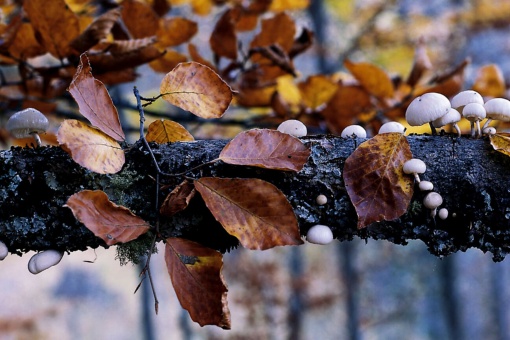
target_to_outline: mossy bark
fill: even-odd
[[[363,238],[384,239],[397,244],[405,244],[410,239],[419,239],[426,243],[432,255],[442,256],[472,247],[491,252],[496,261],[501,261],[510,249],[510,157],[494,150],[487,139],[456,138],[449,136],[409,136],[408,140],[414,157],[424,160],[429,168],[422,178],[434,182],[435,190],[445,199],[443,204],[450,212],[448,219],[432,218],[421,202],[425,194],[417,189],[406,214],[395,220],[375,223],[364,229],[357,230],[357,215],[344,188],[342,171],[345,160],[362,141],[328,136],[312,136],[302,140],[313,150],[306,166],[298,173],[229,165],[218,162],[187,174],[196,178],[203,176],[258,178],[271,182],[285,194],[293,206],[302,235],[314,224],[327,224],[333,229],[335,237],[342,241],[358,236]],[[126,149],[126,164],[120,173],[113,175],[97,175],[75,164],[64,151],[57,147],[45,147],[36,149],[18,148],[0,152],[0,238],[14,254],[51,248],[72,251],[105,245],[74,218],[70,210],[64,206],[69,196],[83,189],[104,190],[112,201],[125,206],[155,226],[158,219],[156,204],[156,173],[149,154],[139,142]],[[159,226],[162,237],[172,236],[193,239],[207,246],[224,251],[237,245],[237,240],[225,232],[208,211],[197,194],[187,209],[171,218],[159,218]],[[227,140],[151,145],[163,172],[177,173],[217,158]],[[168,185],[160,191],[159,203],[183,178],[159,178]],[[328,204],[321,206],[316,205],[315,199],[320,193],[328,196]]]

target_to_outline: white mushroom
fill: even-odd
[[[308,230],[307,235],[307,241],[311,243],[324,245],[330,243],[333,239],[333,234],[331,230],[328,226],[322,225],[315,225]]]
[[[327,202],[328,201],[326,196],[322,194],[318,195],[316,199],[316,203],[319,205],[325,205]]]
[[[341,134],[342,139],[343,138],[366,138],[367,134],[365,129],[362,126],[358,125],[351,125],[344,128],[344,129]]]
[[[419,182],[419,189],[422,191],[429,191],[433,190],[434,186],[432,182],[423,180],[425,181],[423,181]]]
[[[405,128],[404,125],[403,125],[398,122],[387,122],[381,126],[378,132],[379,134],[388,133],[403,133],[405,132]]]
[[[31,257],[28,264],[28,270],[33,274],[37,274],[59,263],[62,258],[64,253],[56,250],[47,250],[38,253]]]
[[[0,261],[4,259],[8,254],[8,249],[6,245],[2,242],[0,240]]]
[[[439,207],[443,202],[442,196],[435,192],[430,192],[430,193],[426,195],[423,201],[424,206],[429,209],[431,209],[431,216],[435,218],[437,207]]]
[[[46,117],[39,111],[33,108],[28,108],[12,115],[7,122],[6,127],[9,132],[16,138],[23,138],[32,137],[35,139],[37,147],[41,146],[41,142],[40,138],[38,134],[43,133],[48,129],[49,123]]]
[[[305,125],[300,121],[291,119],[292,120],[287,120],[283,122],[278,126],[277,130],[283,133],[284,133],[297,137],[303,137],[307,135],[307,129]]]
[[[493,135],[497,133],[496,128],[492,127],[486,127],[484,128],[483,128],[482,132],[484,133],[482,134],[489,135]]]
[[[467,104],[472,103],[477,103],[483,105],[484,101],[483,102],[483,98],[478,92],[471,90],[467,90],[459,93],[453,97],[451,102],[451,106],[456,109],[461,113],[463,112],[463,109]]]
[[[406,120],[410,126],[420,126],[429,123],[431,128],[432,134],[436,134],[435,128],[433,126],[431,122],[445,115],[451,107],[450,101],[442,94],[432,92],[430,93],[426,93],[416,98],[411,102],[406,111]]]
[[[486,109],[486,114],[487,120],[483,126],[483,130],[488,127],[488,126],[493,119],[499,120],[505,122],[510,121],[510,101],[506,99],[502,98],[495,98],[487,101],[484,105],[485,111]]]
[[[422,160],[413,158],[409,160],[404,163],[403,168],[404,173],[409,174],[413,174],[415,178],[416,182],[420,183],[420,181],[419,174],[423,174],[426,170],[426,165]]]
[[[438,217],[443,220],[447,219],[448,215],[448,210],[445,208],[441,208],[438,212]]]
[[[471,137],[475,137],[474,123],[476,123],[476,127],[477,135],[481,137],[480,121],[486,117],[486,111],[483,105],[476,103],[469,103],[462,109],[462,114],[465,118],[471,122]]]
[[[462,117],[459,111],[453,108],[450,108],[447,113],[447,114],[433,121],[432,124],[435,128],[439,128],[449,124],[451,124],[457,132],[459,138],[461,135],[461,131],[457,123],[461,120]]]

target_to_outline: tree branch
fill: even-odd
[[[342,173],[344,162],[354,149],[354,140],[328,136],[313,136],[302,139],[312,150],[309,161],[302,171],[296,173],[228,165],[219,162],[187,174],[192,177],[206,176],[260,178],[271,182],[283,191],[293,206],[303,236],[313,224],[327,224],[333,229],[335,237],[342,241],[358,236],[363,238],[384,239],[397,244],[406,244],[408,239],[419,239],[426,243],[431,253],[440,256],[474,247],[493,253],[495,261],[501,261],[510,249],[510,183],[508,177],[510,158],[494,150],[487,139],[454,138],[450,136],[408,136],[414,157],[422,159],[429,169],[421,178],[433,181],[436,191],[443,196],[444,205],[451,213],[446,220],[432,218],[421,202],[425,194],[417,189],[407,213],[395,221],[374,223],[366,229],[358,230],[356,213],[344,188]],[[0,152],[0,239],[15,253],[52,248],[70,251],[82,250],[105,245],[75,219],[70,210],[63,207],[69,196],[83,189],[102,190],[116,203],[127,207],[154,226],[158,218],[154,207],[156,189],[154,168],[141,143],[138,142],[126,150],[126,164],[120,173],[113,175],[99,175],[80,167],[59,147],[45,147],[36,149],[18,148]],[[208,211],[197,194],[187,209],[171,218],[160,218],[160,230],[163,236],[185,237],[222,251],[237,245],[237,240],[225,232]],[[163,172],[178,173],[216,158],[227,141],[217,140],[151,146]],[[161,192],[160,200],[180,182],[180,178],[168,178],[169,187]],[[320,207],[314,200],[319,193],[328,196],[328,203]]]

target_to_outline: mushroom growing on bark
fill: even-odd
[[[59,263],[62,258],[64,253],[56,250],[47,250],[38,253],[31,257],[29,261],[28,266],[29,271],[33,274],[37,274]]]
[[[437,207],[439,207],[443,202],[441,195],[435,192],[430,192],[430,193],[426,195],[423,201],[424,206],[429,209],[431,210],[431,216],[434,218],[436,215]]]
[[[277,130],[283,133],[284,133],[297,137],[303,137],[307,135],[307,129],[305,125],[300,121],[291,119],[292,120],[287,120],[283,122],[278,126]]]
[[[366,131],[362,126],[358,125],[351,125],[344,128],[344,129],[341,134],[342,139],[343,138],[366,138],[367,134],[366,135]]]
[[[433,123],[434,128],[439,128],[444,126],[450,124],[453,126],[457,133],[459,138],[461,135],[461,131],[457,123],[461,120],[462,117],[458,110],[454,109],[455,108],[450,108],[447,113],[447,114],[433,121],[432,125]]]
[[[435,128],[432,124],[433,121],[447,114],[451,107],[450,101],[442,94],[432,92],[430,93],[426,93],[416,98],[411,102],[406,111],[406,120],[410,126],[420,126],[429,123],[431,128],[432,134],[436,134]]]
[[[21,138],[34,137],[37,147],[41,147],[41,142],[40,138],[38,134],[43,133],[47,130],[49,123],[46,117],[39,111],[33,108],[28,108],[12,115],[7,122],[6,127],[9,132],[16,138]]]
[[[414,158],[405,162],[403,166],[403,172],[407,174],[413,174],[415,178],[416,182],[420,183],[420,181],[419,174],[423,174],[426,170],[426,165],[423,161],[419,159]]]
[[[307,235],[307,241],[311,243],[324,245],[330,243],[333,239],[333,234],[331,230],[328,226],[322,225],[315,225],[308,230]]]
[[[483,98],[478,92],[471,90],[467,90],[459,93],[453,97],[451,102],[451,106],[456,109],[461,113],[462,113],[464,107],[468,104],[473,103],[477,103],[483,105],[484,103]]]
[[[471,136],[475,138],[475,131],[474,127],[476,122],[476,130],[477,136],[481,136],[480,121],[486,117],[486,111],[483,105],[476,103],[469,103],[462,109],[462,114],[465,118],[471,122]]]
[[[0,240],[0,261],[4,259],[8,254],[8,249],[6,245],[2,242]]]
[[[403,125],[398,122],[386,122],[388,123],[384,123],[380,128],[378,132],[379,134],[388,133],[403,133],[405,132],[405,128],[404,125]]]
[[[505,122],[510,122],[510,101],[506,99],[502,98],[495,98],[485,102],[484,106],[486,113],[487,120],[483,126],[482,130],[486,129],[492,120],[499,120]]]

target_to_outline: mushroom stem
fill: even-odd
[[[417,183],[420,183],[420,178],[418,173],[414,173],[414,176]]]
[[[458,135],[458,137],[461,137],[461,131],[457,123],[453,123],[452,125],[453,127],[456,131]]]
[[[475,138],[473,137],[475,137],[474,121],[472,121],[470,122],[471,126],[471,137]]]
[[[30,134],[34,139],[36,143],[37,148],[38,147],[41,147],[42,143],[41,144],[41,140],[37,132],[31,132]]]
[[[431,129],[432,135],[437,135],[437,133],[435,127],[434,127],[432,122],[429,122],[430,127]]]
[[[477,133],[477,137],[481,137],[483,135],[481,134],[480,121],[478,120],[476,121]]]
[[[491,118],[488,118],[484,125],[483,124],[482,130],[488,127],[489,123],[490,124],[492,120]]]
[[[431,217],[434,218],[435,218],[437,210],[437,208],[435,208],[431,210]]]

